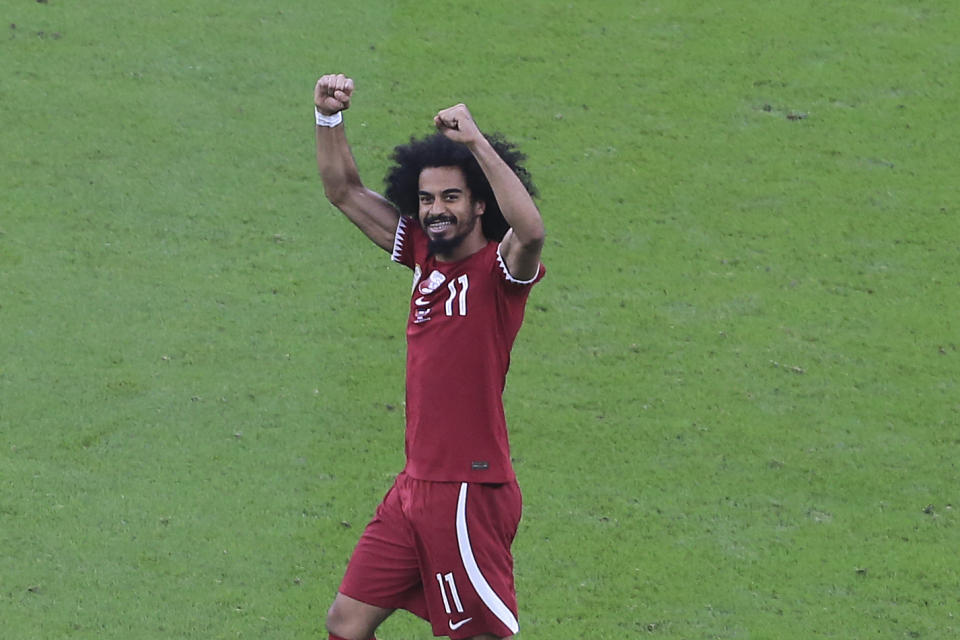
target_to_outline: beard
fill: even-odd
[[[461,234],[448,238],[428,238],[428,253],[436,255],[444,255],[448,254],[458,247],[464,240],[466,234]]]
[[[432,238],[428,233],[428,253],[435,255],[447,255],[457,248],[473,230],[478,220],[478,215],[470,221],[469,226],[460,233],[454,236],[447,238]],[[426,226],[438,217],[424,219],[424,226]]]

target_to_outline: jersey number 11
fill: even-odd
[[[452,280],[446,285],[450,293],[445,305],[445,312],[448,317],[458,315],[462,317],[467,315],[467,294],[469,287],[469,281],[468,277],[465,273],[455,280]]]

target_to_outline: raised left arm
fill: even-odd
[[[481,133],[466,106],[460,104],[441,111],[435,118],[435,123],[439,131],[452,140],[465,144],[477,160],[489,182],[505,219],[510,227],[500,244],[500,253],[510,274],[516,279],[525,281],[534,279],[539,271],[541,254],[545,237],[545,231],[541,215],[522,182]]]

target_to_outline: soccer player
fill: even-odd
[[[330,640],[370,640],[378,626],[396,609],[405,609],[430,622],[435,636],[482,639],[511,638],[518,630],[511,547],[521,515],[521,496],[511,463],[502,398],[511,349],[522,322],[529,289],[545,275],[540,260],[545,228],[531,195],[535,191],[521,162],[524,156],[500,137],[484,135],[463,103],[440,111],[433,120],[437,133],[395,148],[384,197],[363,186],[344,131],[342,112],[349,108],[354,92],[353,80],[341,74],[321,76],[315,87],[317,162],[327,198],[375,244],[413,271],[413,284],[407,328],[405,467],[395,480],[357,544],[326,620]]]

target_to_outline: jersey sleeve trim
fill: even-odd
[[[498,263],[507,281],[514,284],[525,285],[535,284],[541,276],[542,265],[539,266],[537,274],[532,278],[528,280],[521,280],[514,277],[509,271],[501,254],[499,244],[496,251]]]
[[[391,260],[398,263],[402,263],[401,256],[406,238],[408,219],[404,216],[400,216],[395,234],[393,250],[391,256]]]

